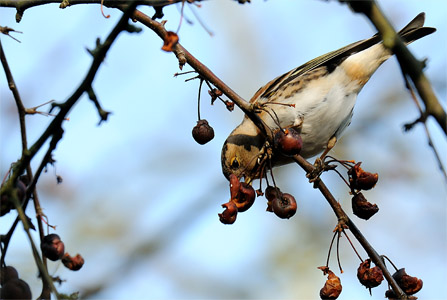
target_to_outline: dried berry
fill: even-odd
[[[197,122],[197,125],[193,128],[192,133],[194,140],[198,143],[202,145],[205,144],[210,141],[214,138],[214,131],[212,127],[208,124],[207,120],[203,119],[202,119]]]
[[[44,237],[41,243],[41,246],[42,254],[49,259],[53,261],[56,261],[63,257],[65,248],[63,243],[60,238],[57,234],[49,234]]]
[[[302,139],[299,133],[295,129],[291,128],[281,129],[277,131],[274,137],[274,144],[275,148],[279,150],[281,154],[288,156],[292,156],[300,153],[302,146]]]
[[[254,188],[250,185],[244,182],[243,181],[240,185],[239,192],[237,198],[231,200],[235,202],[235,203],[239,212],[243,212],[249,209],[253,204],[256,196]]]
[[[360,168],[361,163],[358,163],[352,167],[348,172],[350,184],[352,189],[363,190],[368,190],[373,188],[376,184],[378,180],[378,174],[376,173],[372,173],[364,171],[361,167]]]
[[[323,271],[324,275],[328,274],[328,277],[323,288],[320,291],[320,298],[323,299],[337,299],[341,293],[342,289],[342,287],[340,279],[331,271],[326,267],[318,267]]]
[[[363,194],[362,193],[358,193],[353,196],[352,201],[352,209],[354,214],[358,217],[362,219],[367,220],[371,217],[378,212],[379,208],[378,208],[377,204],[373,204],[367,201]]]
[[[241,184],[239,181],[239,180],[235,174],[230,174],[229,178],[230,186],[230,191],[231,199],[232,199],[236,198],[239,192],[239,191]]]
[[[376,287],[382,283],[383,279],[384,279],[382,270],[378,267],[376,266],[372,268],[370,267],[371,265],[371,261],[370,259],[366,259],[365,261],[361,263],[357,271],[357,277],[359,280],[361,284],[370,289]]]
[[[170,31],[168,31],[164,39],[164,43],[162,47],[162,50],[169,52],[173,51],[173,47],[178,43],[179,39],[178,35],[174,32]]]
[[[233,224],[236,220],[238,210],[236,205],[234,202],[230,201],[222,205],[223,209],[224,207],[225,209],[222,213],[218,214],[220,222],[221,222],[224,224]]]
[[[208,92],[211,97],[211,104],[214,104],[215,100],[219,97],[223,95],[222,91],[218,89],[214,88],[210,90],[208,90]]]
[[[293,216],[296,212],[297,208],[297,204],[295,198],[290,194],[286,193],[282,193],[280,197],[278,198],[274,198],[272,201],[272,208],[274,213],[279,217],[283,219],[287,218],[288,219]]]
[[[239,212],[243,212],[249,209],[253,204],[255,200],[256,194],[254,189],[251,185],[244,182],[240,182],[236,175],[230,174],[229,178],[230,184],[230,188],[231,202],[235,203],[236,206]]]
[[[4,266],[6,267],[1,267],[0,272],[0,283],[2,286],[9,280],[13,279],[17,279],[19,278],[17,270],[14,267],[10,266]]]
[[[267,199],[268,200],[273,200],[275,198],[279,198],[282,193],[278,187],[268,186],[265,190],[265,196]]]
[[[20,279],[16,278],[13,279],[9,280],[2,286],[2,287],[0,291],[0,298],[3,299],[31,299],[32,297],[31,291],[29,285],[24,281]]]
[[[265,191],[265,197],[268,201],[267,202],[267,207],[266,211],[273,212],[273,206],[272,201],[276,198],[280,198],[282,194],[279,188],[278,187],[268,186]]]
[[[225,103],[227,110],[231,112],[232,111],[234,110],[234,104],[235,106],[234,102],[226,100],[224,103]]]
[[[62,258],[62,262],[64,265],[64,266],[73,271],[77,271],[77,270],[81,269],[84,264],[84,260],[82,256],[79,254],[78,253],[75,257],[71,257],[67,252]]]
[[[415,277],[410,276],[405,272],[405,268],[401,268],[392,275],[396,282],[407,295],[411,295],[417,293],[422,288],[423,284],[422,280]]]

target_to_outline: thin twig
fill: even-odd
[[[426,118],[424,121],[420,118],[418,122],[414,122],[417,123],[422,123],[424,127],[428,141],[429,146],[431,147],[433,151],[439,167],[444,176],[444,178],[447,182],[447,174],[445,169],[443,165],[437,150],[434,144],[429,131],[426,122]],[[406,76],[404,76],[404,81],[405,79],[406,86],[409,91],[411,96],[421,115],[422,117],[423,113],[420,103],[417,99],[417,98],[411,85]],[[404,129],[409,130],[407,124]]]

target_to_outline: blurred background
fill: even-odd
[[[162,41],[148,28],[139,34],[121,34],[109,52],[95,79],[93,87],[103,107],[113,113],[107,122],[97,126],[99,118],[93,104],[85,95],[70,113],[70,121],[64,123],[65,135],[54,153],[57,164],[40,178],[38,190],[44,212],[64,242],[66,251],[73,255],[80,253],[85,259],[85,266],[78,272],[69,271],[58,262],[49,262],[50,273],[67,281],[57,288],[64,293],[79,291],[87,299],[316,299],[326,279],[317,267],[325,264],[336,217],[320,193],[312,188],[299,166],[291,165],[275,169],[274,176],[281,189],[294,195],[298,202],[298,213],[289,220],[282,220],[265,211],[267,201],[261,196],[249,211],[239,215],[235,225],[225,226],[219,222],[217,215],[229,197],[228,183],[221,173],[220,154],[222,143],[244,116],[237,108],[230,114],[220,102],[209,105],[207,89],[202,90],[201,116],[209,121],[217,136],[204,147],[195,143],[190,133],[197,120],[198,80],[185,82],[189,75],[173,78],[179,67],[174,55],[161,51]],[[404,85],[396,59],[392,58],[381,67],[360,94],[352,123],[332,153],[336,158],[362,161],[364,170],[380,173],[378,186],[364,195],[380,207],[379,213],[366,222],[353,216],[354,221],[377,251],[388,256],[398,266],[424,281],[424,288],[416,295],[422,299],[446,299],[447,235],[446,185],[421,124],[406,134],[402,129],[403,125],[416,119],[419,113]],[[179,35],[181,44],[245,99],[269,80],[317,56],[375,34],[374,28],[363,15],[352,13],[347,6],[334,1],[255,1],[245,6],[234,1],[215,0],[202,2],[200,6],[186,5]],[[21,43],[4,36],[0,37],[16,82],[26,107],[32,107],[51,100],[63,101],[74,91],[88,70],[92,59],[85,48],[94,49],[96,38],[105,38],[121,16],[120,11],[104,8],[110,19],[102,17],[99,5],[76,5],[63,10],[52,4],[26,10],[20,24],[15,23],[15,9],[0,8],[0,24],[24,32],[15,35]],[[440,101],[446,106],[447,5],[441,0],[396,0],[379,2],[385,13],[399,30],[420,12],[426,11],[426,25],[438,28],[436,33],[414,43],[409,47],[418,59],[428,58],[426,72]],[[21,146],[16,108],[4,75],[0,75],[0,169],[3,178],[10,165],[20,157]],[[355,278],[359,261],[344,236],[340,241],[340,258],[345,273],[340,274],[334,251],[329,266],[342,279],[343,291],[339,299],[384,299],[386,282],[374,290],[372,296]],[[7,264],[15,266],[23,279],[31,285],[34,297],[39,296],[41,286],[28,241],[19,225],[6,258]],[[324,174],[323,178],[347,212],[352,216],[347,188],[336,174]],[[28,142],[33,143],[51,121],[51,116],[27,116]],[[442,160],[446,164],[446,139],[434,121],[428,120],[429,129]],[[176,31],[180,20],[180,5],[164,8],[167,29]],[[0,219],[1,234],[8,230],[16,215],[14,211]],[[366,255],[358,243],[354,243],[364,260]],[[142,11],[152,16],[155,11],[143,6]],[[31,204],[26,213],[33,218],[35,213]],[[44,151],[32,163],[36,169]],[[58,185],[56,175],[63,177],[63,183]],[[214,34],[209,35],[200,22]]]

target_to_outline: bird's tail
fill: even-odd
[[[409,44],[414,41],[419,39],[432,33],[436,31],[436,28],[428,27],[423,27],[425,20],[425,13],[423,12],[419,14],[402,29],[399,32],[399,34],[405,43]]]

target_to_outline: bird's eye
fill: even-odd
[[[230,165],[232,169],[237,169],[239,166],[239,162],[237,157],[233,157],[231,160]]]

